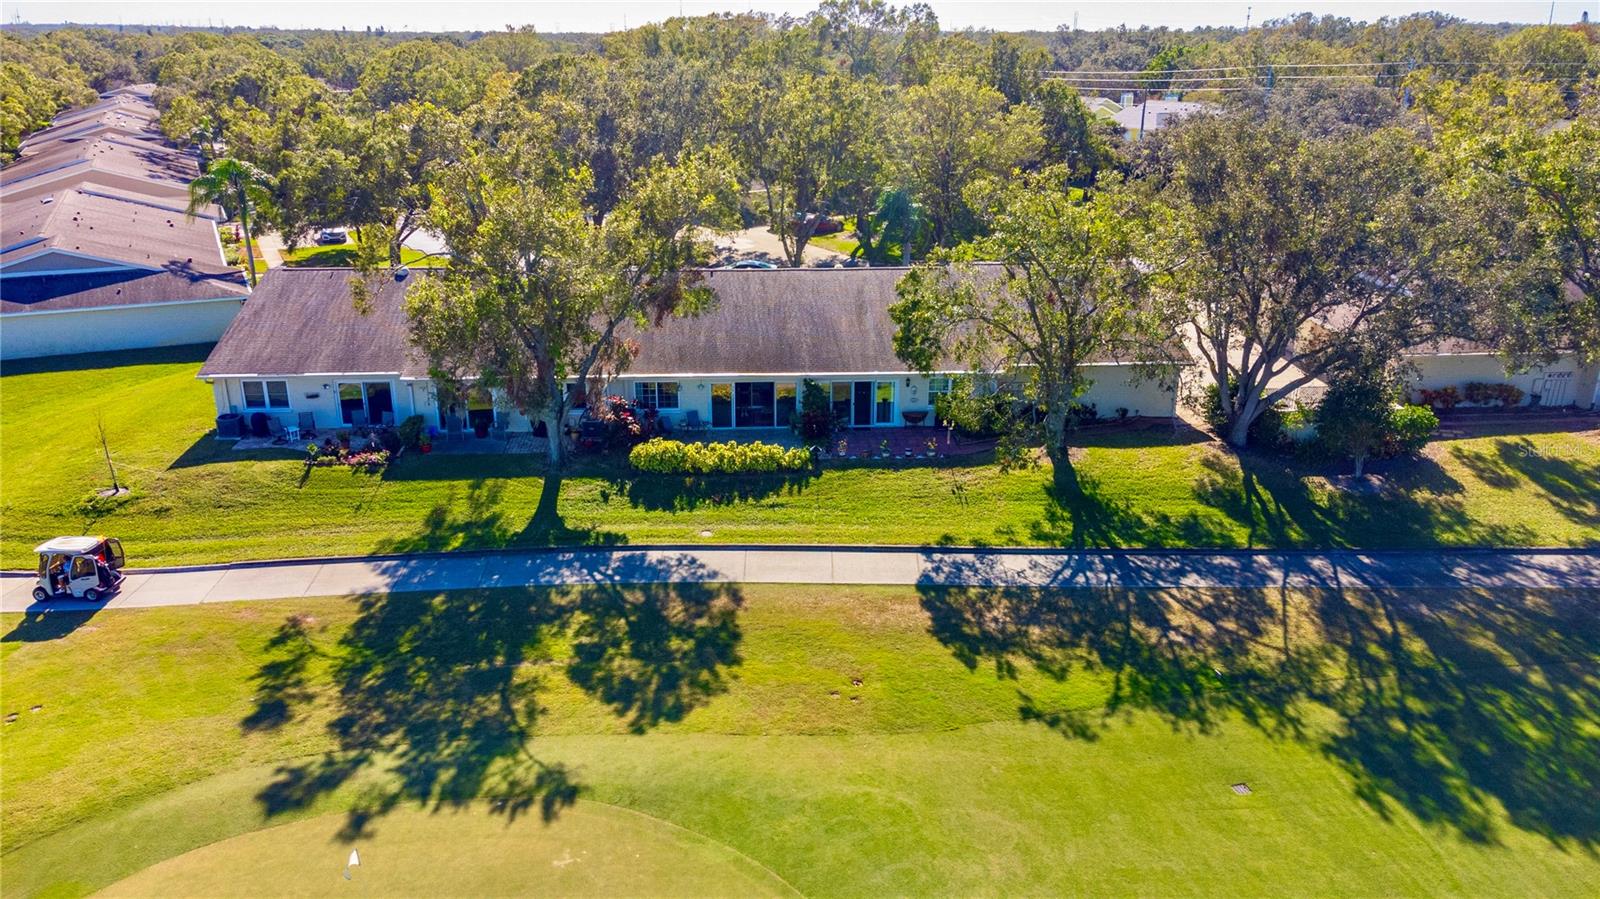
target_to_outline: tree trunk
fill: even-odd
[[[1226,435],[1226,442],[1236,449],[1244,449],[1248,443],[1250,427],[1259,416],[1263,407],[1259,397],[1260,389],[1253,384],[1247,388],[1241,385],[1237,394],[1248,397],[1239,407]],[[1225,399],[1225,409],[1232,406],[1233,398],[1229,397]]]
[[[1364,463],[1368,453],[1362,452],[1357,454],[1354,459],[1354,476],[1358,478],[1362,477],[1364,472]]]
[[[545,425],[547,433],[547,461],[551,470],[558,471],[563,468],[566,460],[562,430],[562,411],[559,407],[552,410],[547,410],[540,420]]]
[[[245,259],[248,277],[252,287],[257,286],[257,279],[254,267],[254,256],[251,242],[248,209],[248,201],[242,188],[240,194],[240,212],[241,230],[245,251]]]
[[[1057,411],[1055,404],[1052,404],[1052,410],[1047,413],[1045,421],[1046,436],[1045,443],[1048,457],[1055,468],[1071,468],[1070,451],[1067,441],[1067,416],[1065,410]]]

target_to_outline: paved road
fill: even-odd
[[[733,582],[1071,587],[1104,586],[1368,587],[1394,589],[1462,586],[1600,588],[1600,550],[1323,553],[1245,552],[1240,553],[1001,551],[803,547],[687,548],[561,550],[292,561],[130,571],[121,591],[103,607],[130,608],[364,593],[592,583]],[[33,576],[9,572],[0,577],[0,611],[40,611],[31,598]],[[47,603],[47,608],[73,610],[98,607],[78,600]]]

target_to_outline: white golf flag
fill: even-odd
[[[343,872],[343,878],[349,881],[352,877],[350,868],[360,865],[358,850],[352,849],[347,861],[347,865]]]

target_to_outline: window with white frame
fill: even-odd
[[[679,409],[679,386],[677,382],[635,382],[635,403],[642,408],[661,409]]]
[[[289,401],[286,381],[278,380],[269,380],[265,381],[241,381],[245,407],[251,409],[289,409]]]
[[[929,378],[928,383],[928,391],[929,401],[932,402],[937,396],[944,395],[948,395],[951,391],[951,378],[947,376],[934,376]]]

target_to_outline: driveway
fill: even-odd
[[[601,583],[733,583],[881,584],[931,586],[1009,586],[1063,589],[1101,587],[1151,588],[1181,587],[1430,589],[1459,587],[1600,589],[1600,550],[1358,552],[1242,552],[999,550],[790,546],[696,547],[547,550],[302,560],[130,571],[121,591],[102,607],[132,608],[335,595]],[[31,599],[33,575],[12,571],[0,576],[0,611],[91,610],[102,606],[75,600],[38,604]]]
[[[780,238],[767,227],[763,226],[735,232],[730,235],[712,235],[714,251],[717,257],[725,263],[746,259],[761,259],[787,268],[788,262]],[[837,265],[849,260],[848,256],[821,247],[809,242],[802,256],[806,265],[830,264]]]

